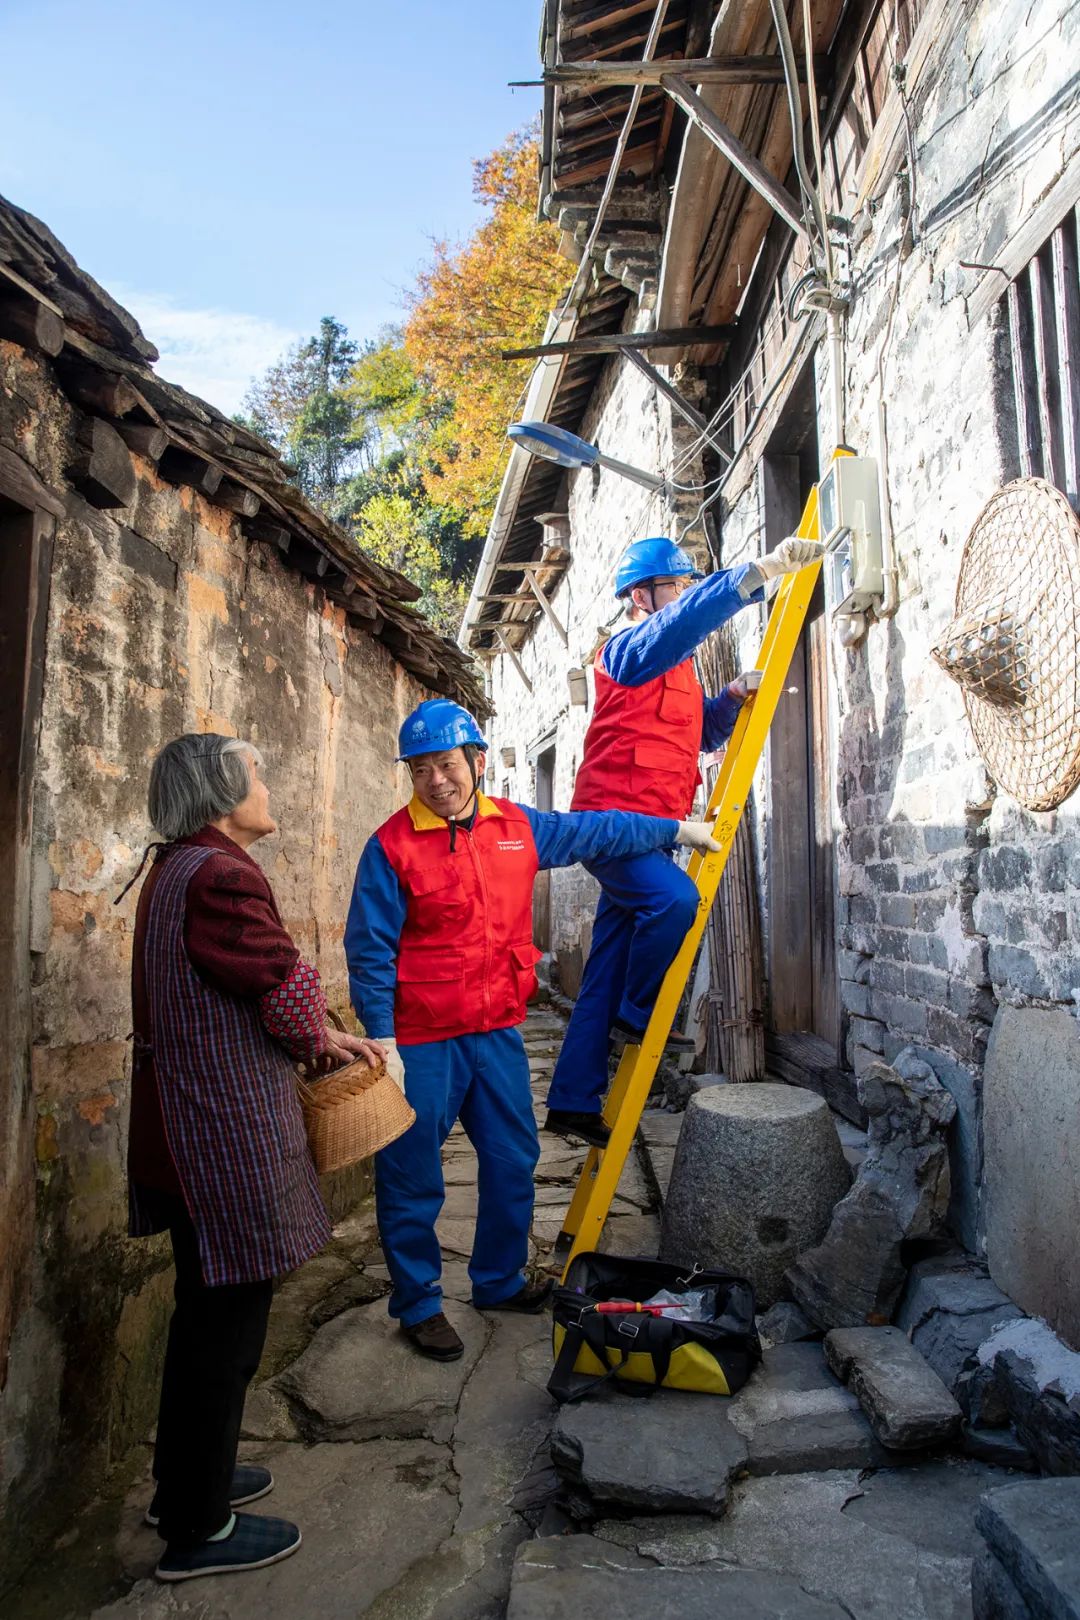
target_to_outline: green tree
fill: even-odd
[[[327,315],[321,320],[318,334],[295,346],[269,368],[262,379],[252,384],[244,401],[247,422],[271,441],[296,469],[295,481],[312,502],[326,509],[332,506],[339,484],[365,456],[367,447],[363,429],[345,387],[359,351],[342,323]]]

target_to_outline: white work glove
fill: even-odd
[[[708,822],[682,821],[678,825],[676,843],[681,846],[706,852],[720,851],[721,846],[712,835],[712,831]]]
[[[750,694],[757,691],[761,685],[762,671],[755,669],[740,672],[733,681],[728,684],[727,690],[732,696],[744,702]]]
[[[755,560],[752,565],[764,581],[798,570],[817,561],[824,555],[825,547],[821,542],[792,536],[786,539],[770,553]]]
[[[404,1065],[396,1041],[393,1037],[378,1037],[378,1044],[384,1049],[385,1055],[384,1061],[387,1073],[405,1096],[405,1074]]]

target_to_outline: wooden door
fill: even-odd
[[[835,1053],[839,1046],[839,1003],[836,967],[830,711],[828,688],[828,627],[824,609],[823,586],[819,583],[805,629],[797,648],[769,738],[769,786],[766,843],[768,955],[770,990],[770,1025],[776,1033],[809,1032],[823,1039]],[[806,456],[770,452],[762,462],[766,549],[772,549],[797,528],[809,486]]]

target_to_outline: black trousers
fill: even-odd
[[[271,1278],[251,1283],[208,1287],[203,1283],[195,1231],[181,1198],[169,1198],[167,1213],[176,1269],[175,1296],[163,1373],[154,1462],[161,1535],[172,1547],[188,1549],[225,1527],[230,1515],[229,1496],[247,1387],[259,1363],[265,1339],[273,1286]]]

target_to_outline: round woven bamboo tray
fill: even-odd
[[[1009,484],[995,494],[980,513],[965,544],[957,586],[955,616],[931,651],[938,664],[960,684],[975,743],[989,772],[999,786],[1027,809],[1043,811],[1058,807],[1080,783],[1080,524],[1063,494],[1041,479],[1027,478]]]
[[[408,1130],[417,1116],[382,1063],[373,1068],[360,1058],[314,1083],[298,1075],[298,1089],[308,1142],[316,1169],[321,1174],[345,1168],[377,1153]]]

